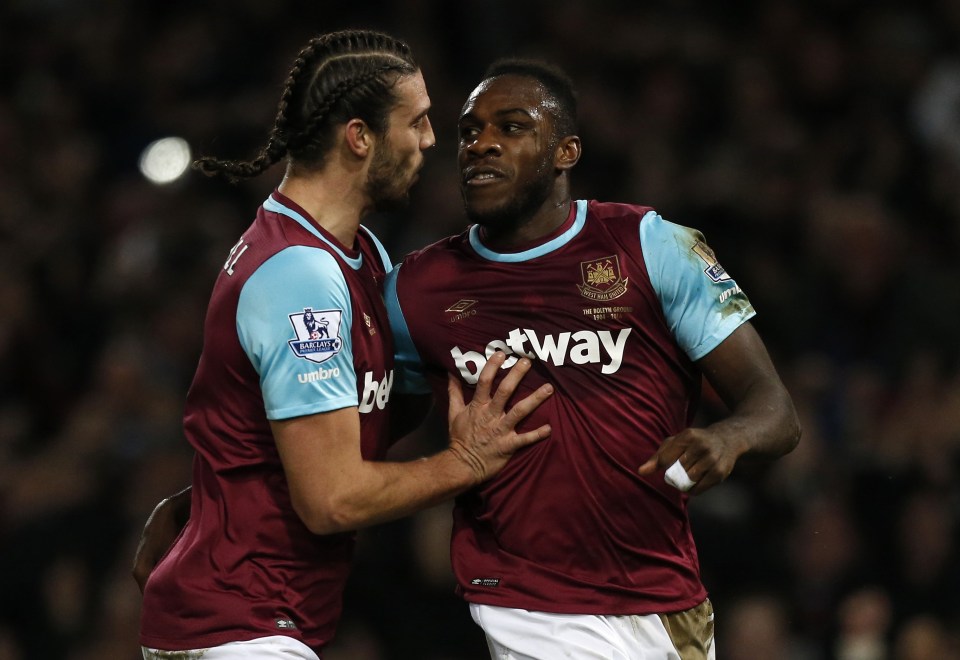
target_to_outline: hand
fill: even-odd
[[[504,407],[533,363],[527,358],[520,359],[503,379],[491,397],[490,391],[496,374],[507,357],[502,351],[496,351],[487,361],[480,373],[475,393],[469,405],[465,405],[459,380],[451,375],[448,384],[449,403],[448,418],[450,442],[449,449],[475,472],[477,484],[487,479],[500,470],[517,450],[547,437],[552,430],[547,423],[532,431],[517,433],[514,428],[554,392],[551,384],[545,384],[504,412]]]
[[[744,450],[740,444],[708,429],[698,428],[688,428],[666,439],[654,455],[638,468],[638,475],[647,476],[666,469],[678,460],[695,485],[689,490],[690,494],[699,494],[724,481],[731,473],[737,460]]]
[[[191,491],[189,487],[158,503],[148,518],[142,531],[132,567],[132,574],[142,593],[149,575],[170,547],[181,531],[189,515]]]

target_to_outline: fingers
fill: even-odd
[[[544,402],[548,398],[553,394],[554,389],[551,384],[547,383],[542,385],[532,393],[528,395],[514,405],[507,413],[504,421],[508,428],[513,428]],[[516,386],[510,388],[511,393]],[[496,396],[500,395],[499,389]],[[502,383],[500,389],[504,388]],[[502,405],[505,405],[505,400]]]
[[[679,459],[665,470],[664,478],[666,482],[675,488],[683,492],[689,491],[696,485],[696,481],[690,477]]]
[[[511,448],[511,453],[523,447],[545,439],[551,434],[552,430],[550,424],[545,424],[535,430],[522,433],[516,435],[516,442]]]
[[[524,357],[519,360],[508,372],[506,376],[501,380],[493,397],[492,401],[496,409],[500,410],[504,409],[509,399],[513,394],[528,371],[530,370],[532,363],[529,358]]]
[[[642,465],[638,469],[638,473],[642,476],[648,476],[659,470],[663,469],[680,459],[685,449],[685,445],[675,440],[676,436],[672,436],[667,438],[657,451]]]
[[[700,429],[690,428],[666,439],[663,444],[638,470],[639,476],[650,476],[660,471],[664,471],[663,476],[665,482],[681,491],[695,495],[703,492],[724,481],[733,469],[735,458],[726,451],[722,439]]]
[[[506,354],[499,350],[494,352],[487,360],[480,372],[475,393],[472,400],[481,405],[486,404],[490,399],[491,388],[497,373],[506,358]],[[524,371],[529,370],[529,363]]]

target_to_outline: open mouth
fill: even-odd
[[[480,186],[489,185],[506,178],[503,172],[494,168],[486,167],[469,168],[463,173],[462,181],[465,186]]]

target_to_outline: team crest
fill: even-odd
[[[614,255],[587,262],[581,262],[581,269],[582,283],[577,285],[581,295],[591,300],[600,301],[606,301],[618,298],[626,292],[629,278],[622,278],[619,263],[618,256]]]
[[[296,334],[297,338],[288,342],[294,353],[299,357],[317,363],[322,363],[339,353],[343,343],[340,337],[340,330],[342,314],[342,310],[328,310],[316,311],[308,307],[301,312],[288,315]]]
[[[712,249],[702,241],[698,241],[690,248],[707,266],[703,271],[713,282],[717,283],[731,279],[724,269],[718,262]]]

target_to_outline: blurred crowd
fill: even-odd
[[[189,483],[191,453],[180,429],[183,400],[196,362],[207,295],[229,249],[279,179],[280,170],[235,187],[191,172],[171,185],[153,185],[136,166],[144,146],[162,136],[183,136],[197,154],[249,158],[265,140],[286,71],[299,48],[315,33],[346,27],[383,28],[410,42],[426,75],[438,139],[407,211],[369,220],[395,258],[465,226],[454,173],[457,112],[488,62],[502,55],[542,56],[563,65],[579,85],[584,156],[573,175],[575,197],[653,205],[669,220],[699,228],[759,311],[755,320],[801,412],[805,436],[796,452],[773,464],[742,464],[728,482],[691,503],[703,571],[716,611],[721,660],[947,660],[960,657],[960,95],[960,0],[751,0],[702,1],[418,0],[343,3],[246,0],[5,0],[0,9],[0,660],[130,660],[138,656],[139,593],[129,571],[140,529],[156,501]],[[454,593],[448,562],[449,508],[445,506],[362,533],[343,626],[328,660],[484,660],[483,637]],[[400,458],[436,449],[444,430],[437,421],[396,447]],[[723,411],[708,391],[699,417],[704,423]]]

